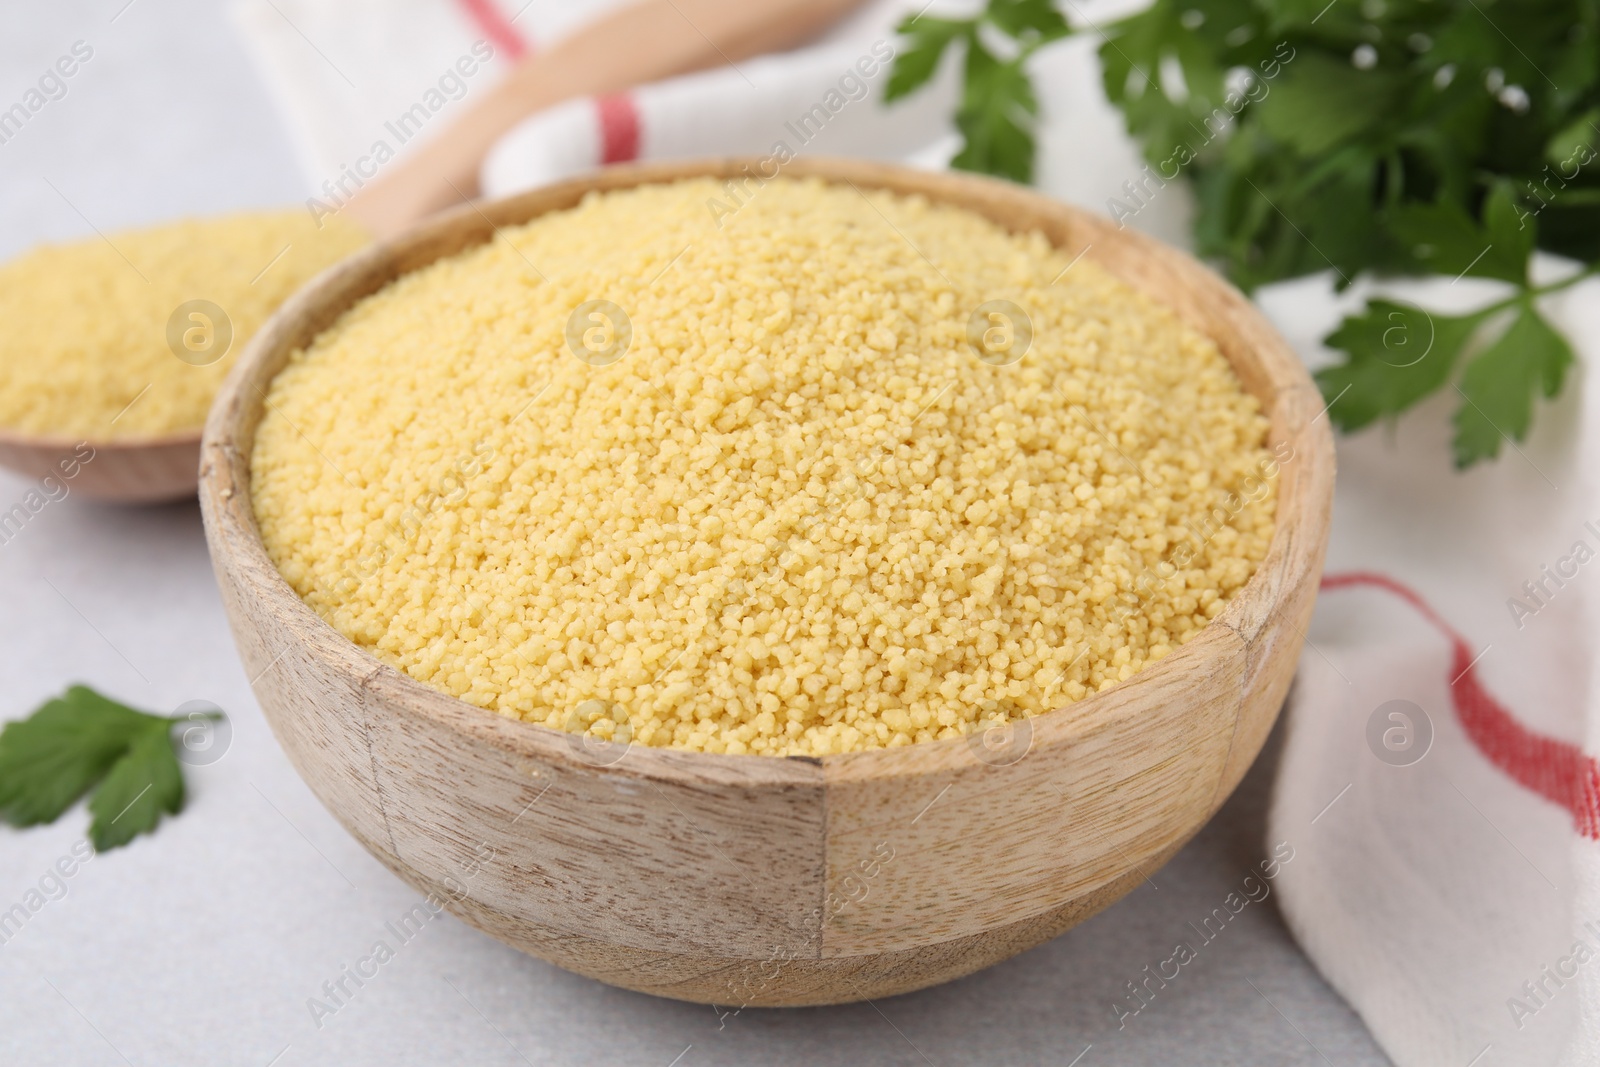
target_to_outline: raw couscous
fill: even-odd
[[[351,309],[276,376],[252,455],[253,505],[269,555],[298,594],[339,632],[417,680],[502,714],[599,737],[712,752],[819,755],[960,736],[986,723],[1050,711],[1126,679],[1195,635],[1251,577],[1271,538],[1276,500],[1265,418],[1213,344],[1087,260],[1075,263],[1037,235],[1013,235],[971,212],[845,185],[776,179],[739,202],[709,178],[600,194],[403,277]]]
[[[319,226],[303,211],[240,214],[121,232],[61,245],[37,247],[0,268],[0,427],[33,435],[101,440],[157,436],[201,427],[215,393],[250,336],[287,297],[312,276],[369,240],[357,226],[334,217]],[[183,304],[207,300],[225,313],[226,325],[212,313],[205,320],[178,313],[177,338],[190,337],[194,351],[180,359],[169,342],[169,324]]]

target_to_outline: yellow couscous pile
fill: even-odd
[[[1275,499],[1265,420],[1214,345],[1086,260],[1075,264],[1038,236],[1014,236],[971,213],[852,187],[778,179],[738,197],[707,179],[598,195],[403,278],[354,307],[275,378],[253,455],[253,505],[269,553],[291,586],[340,632],[415,679],[505,715],[632,743],[728,753],[825,754],[960,736],[989,721],[1047,712],[1126,678],[1194,635],[1250,577],[1272,537]],[[1009,300],[1027,319],[1009,323],[974,311]]]
[[[319,226],[304,210],[233,215],[113,233],[63,245],[38,247],[0,268],[0,427],[41,435],[97,440],[153,436],[201,427],[217,388],[251,335],[286,298],[310,277],[369,241],[359,227],[335,217]],[[223,311],[226,325],[205,308],[195,308],[204,318],[191,318],[187,302],[204,300]],[[170,331],[185,350],[181,358],[169,342]]]

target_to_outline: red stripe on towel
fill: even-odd
[[[513,61],[519,59],[530,51],[530,46],[511,22],[491,0],[458,0],[459,5],[492,44],[507,55]]]
[[[601,137],[601,164],[609,164],[634,160],[638,157],[640,137],[640,120],[636,104],[630,94],[621,93],[595,97]]]
[[[1388,576],[1365,571],[1325,576],[1321,588],[1328,590],[1358,586],[1382,588],[1406,601],[1452,643],[1450,692],[1455,714],[1467,736],[1489,761],[1517,783],[1569,810],[1577,831],[1587,838],[1600,840],[1600,762],[1584,753],[1578,746],[1531,731],[1485,689],[1475,673],[1475,657],[1471,645],[1414,591]]]

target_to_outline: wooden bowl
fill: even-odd
[[[0,430],[0,466],[32,479],[54,477],[65,482],[73,493],[113,503],[149,504],[195,496],[201,449],[201,431],[197,430],[151,437],[92,441],[64,437],[30,436],[14,430]]]
[[[224,387],[205,430],[200,497],[215,569],[242,656],[273,729],[302,776],[350,832],[402,879],[491,936],[570,970],[637,991],[728,1006],[839,1003],[906,992],[970,973],[1046,941],[1116,900],[1174,854],[1223,803],[1259,750],[1287,692],[1317,589],[1329,525],[1334,453],[1319,394],[1289,348],[1242,295],[1186,255],[1024,188],[991,180],[843,160],[797,159],[785,171],[924,196],[968,208],[1016,230],[1036,229],[1156,298],[1217,343],[1271,418],[1271,443],[1281,459],[1277,528],[1265,561],[1223,613],[1188,643],[1124,683],[1067,707],[972,738],[819,758],[714,755],[639,746],[611,749],[569,734],[487,712],[406,677],[337,634],[295,595],[265,554],[250,506],[250,457],[267,385],[289,357],[354,303],[404,273],[491,238],[493,228],[575,205],[586,192],[699,175],[734,177],[756,160],[728,159],[620,167],[499,201],[460,208],[347,260],[291,299],[255,337]]]

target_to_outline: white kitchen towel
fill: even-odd
[[[892,32],[885,26],[876,34],[849,43],[829,44],[664,81],[611,97],[573,100],[529,118],[502,138],[485,163],[481,177],[485,195],[506,195],[621,160],[680,158],[731,154],[755,156],[775,169],[795,156],[822,154],[903,160],[936,148],[949,134],[956,87],[955,70],[947,69],[929,90],[885,108],[881,98],[897,43]]]
[[[575,99],[528,118],[502,138],[485,162],[480,179],[485,196],[506,195],[617,162],[734,154],[779,162],[791,155],[837,155],[888,160],[943,168],[959,146],[952,120],[960,92],[958,60],[953,49],[925,88],[890,105],[883,102],[891,58],[905,44],[892,31],[907,14],[928,10],[920,0],[874,0],[811,47],[659,82],[609,97]],[[1127,196],[1124,185],[1145,167],[1119,116],[1103,99],[1093,37],[1079,36],[1038,51],[1029,67],[1041,101],[1037,135],[1036,184],[1063,199],[1100,208],[1113,196]],[[1177,186],[1150,198],[1138,211],[1139,228],[1165,239],[1184,241],[1192,205]],[[955,0],[930,14],[957,15],[975,9],[973,0]],[[1087,5],[1090,11],[1126,9],[1126,0]]]
[[[379,165],[402,156],[450,121],[461,105],[499,79],[515,61],[537,52],[623,0],[242,0],[233,11],[271,91],[283,109],[314,195],[347,197],[356,177],[370,177]],[[914,8],[909,0],[873,0],[822,34],[811,46],[786,55],[752,59],[717,70],[598,99],[584,97],[529,118],[496,153],[484,176],[494,196],[613,162],[733,152],[768,153],[781,138],[798,149],[903,158],[947,133],[955,72],[947,71],[933,91],[886,112],[878,105],[894,45],[893,25]]]
[[[479,95],[518,59],[535,52],[625,0],[241,0],[231,9],[272,95],[283,110],[311,189],[327,194],[323,183],[334,183],[381,142],[397,158],[451,120],[464,102]]]
[[[1449,463],[1449,415],[1461,397],[1450,389],[1391,426],[1343,439],[1327,579],[1289,704],[1287,737],[1268,837],[1297,849],[1278,881],[1280,905],[1295,936],[1400,1067],[1600,1064],[1600,859],[1600,718],[1593,672],[1600,559],[1600,383],[1579,368],[1561,401],[1542,405],[1529,441],[1507,444],[1500,460],[1457,474]],[[946,66],[929,92],[887,109],[880,100],[885,73],[874,51],[906,6],[884,0],[809,48],[663,82],[607,98],[574,100],[528,119],[502,139],[483,169],[484,190],[498,196],[621,160],[793,150],[939,162],[949,155],[955,72]],[[536,3],[508,15],[513,0],[363,0],[246,0],[244,25],[307,152],[312,189],[342,168],[478,40],[491,42],[498,64],[568,30],[598,7]],[[1100,88],[1092,33],[1040,51],[1031,67],[1042,103],[1037,182],[1049,193],[1105,213],[1144,166]],[[1260,304],[1313,366],[1332,358],[1320,341],[1369,291],[1361,285],[1340,295],[1325,276],[1263,289]],[[1543,303],[1587,363],[1600,355],[1600,282],[1589,281]],[[1440,313],[1470,310],[1502,294],[1491,282],[1437,280],[1386,287],[1385,293]],[[1173,183],[1144,195],[1131,225],[1182,243],[1193,204]],[[1542,259],[1542,275],[1558,277],[1563,265]],[[1069,7],[1096,18],[1105,3]]]
[[[1289,706],[1289,729],[1271,815],[1270,839],[1293,842],[1297,859],[1279,881],[1280,905],[1299,942],[1401,1067],[1600,1064],[1600,779],[1592,752],[1600,751],[1595,703],[1596,597],[1600,592],[1600,381],[1586,370],[1600,355],[1600,285],[1591,280],[1542,302],[1553,322],[1577,345],[1580,363],[1559,402],[1541,405],[1528,442],[1505,442],[1500,460],[1459,473],[1450,468],[1449,418],[1462,396],[1450,388],[1393,426],[1341,439],[1334,525],[1324,586]],[[1336,298],[1325,278],[1272,287],[1260,299],[1280,328],[1313,362],[1328,358],[1318,340],[1360,304],[1357,292]],[[1387,287],[1387,293],[1435,313],[1467,312],[1505,294],[1493,283],[1439,280]],[[1544,258],[1536,264],[1547,281],[1573,268]],[[1425,351],[1431,336],[1402,340]]]

